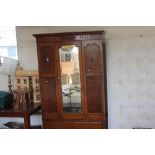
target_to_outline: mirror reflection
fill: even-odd
[[[62,46],[59,50],[60,59],[61,69],[61,76],[62,92],[63,110],[63,112],[68,113],[80,113],[81,111],[81,93],[80,76],[79,57],[79,52],[78,47],[77,47],[74,45],[65,45],[67,46]]]

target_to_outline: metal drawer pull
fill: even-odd
[[[47,85],[48,81],[48,80],[46,80],[45,82]]]

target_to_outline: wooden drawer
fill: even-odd
[[[47,129],[103,129],[104,127],[102,122],[46,122],[48,121],[44,122],[44,128]]]

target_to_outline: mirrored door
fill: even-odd
[[[62,96],[63,112],[66,113],[80,113],[82,112],[81,95],[81,91],[80,74],[79,55],[79,48],[74,45],[65,45],[67,46],[62,46],[59,50],[60,61],[61,71],[61,78]]]

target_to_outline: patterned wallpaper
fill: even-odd
[[[109,128],[155,128],[155,37],[149,36],[144,37],[137,36],[135,37],[124,38],[116,39],[108,39],[106,43],[107,53],[107,72],[108,76],[107,80],[108,86],[108,101],[109,123]]]

